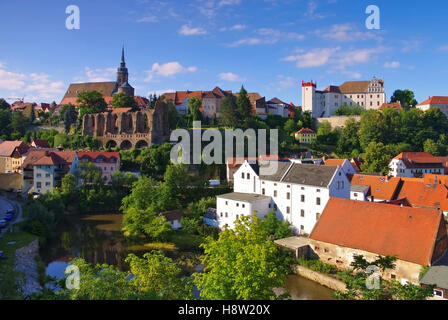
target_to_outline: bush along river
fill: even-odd
[[[147,247],[130,242],[120,232],[123,214],[104,214],[100,215],[81,215],[66,216],[59,226],[57,236],[47,242],[40,250],[40,255],[46,267],[46,275],[59,279],[65,278],[64,272],[73,258],[82,258],[92,264],[106,264],[113,265],[124,271],[129,269],[124,260],[129,253],[140,255],[149,250]],[[333,300],[333,291],[317,283],[296,275],[290,275],[287,279],[285,287],[293,300]],[[200,256],[201,252],[193,247],[186,247],[178,249],[165,251],[165,254],[175,260],[183,261],[181,266],[185,273],[189,274],[200,269]]]

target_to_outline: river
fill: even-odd
[[[139,253],[139,249],[131,243],[127,242],[120,232],[122,218],[122,214],[104,214],[106,215],[73,216],[67,216],[58,228],[59,232],[57,236],[42,247],[41,252],[42,259],[46,265],[46,274],[53,277],[60,279],[64,277],[64,272],[71,259],[76,257],[80,257],[93,264],[107,264],[116,266],[120,269],[124,270],[128,267],[123,263],[125,257],[130,253]],[[334,299],[332,295],[333,291],[314,282],[306,279],[297,275],[290,275],[287,279],[285,287],[290,294],[293,300],[330,300]]]

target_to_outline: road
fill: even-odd
[[[15,209],[16,213],[14,220],[9,223],[8,227],[4,228],[0,230],[0,237],[2,237],[4,233],[8,231],[10,226],[14,224],[22,221],[22,209],[21,205],[17,202],[7,199],[3,197],[0,197],[0,220],[4,219],[5,216],[7,211],[11,209]]]

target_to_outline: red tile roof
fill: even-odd
[[[395,157],[394,159],[398,159],[403,161],[408,168],[416,168],[427,167],[429,164],[432,167],[443,167],[442,160],[436,157],[429,153],[423,152],[404,152]]]
[[[347,175],[352,185],[359,185],[370,186],[370,195],[374,197],[374,199],[385,200],[392,200],[395,198],[400,182],[400,178],[395,178],[378,176],[368,175],[357,174],[353,175]]]
[[[5,141],[1,143],[0,144],[0,156],[5,157],[11,157],[15,151],[17,151],[19,156],[23,155],[24,154],[28,151],[28,148],[23,141]]]
[[[78,157],[80,161],[83,160],[93,161],[97,159],[98,157],[102,157],[104,158],[106,162],[111,162],[109,161],[113,158],[116,160],[113,162],[117,162],[117,161],[120,157],[120,156],[119,152],[78,152]]]
[[[403,207],[392,205],[335,198],[331,198],[320,219],[317,223],[310,237],[312,239],[344,247],[356,249],[384,256],[392,256],[397,255],[399,259],[418,264],[428,266],[432,263],[435,244],[441,222],[445,224],[441,212],[434,210]]]
[[[332,166],[343,166],[346,160],[347,162],[347,159],[346,159],[329,159],[325,161],[325,165]]]
[[[31,145],[35,146],[37,148],[50,148],[50,146],[48,142],[49,141],[44,140],[40,140],[36,139],[31,142]]]
[[[306,133],[315,134],[315,131],[311,129],[307,128],[303,128],[297,132],[297,134],[301,134]]]
[[[398,102],[385,103],[380,106],[379,110],[382,110],[388,108],[392,108],[398,110],[399,110],[403,109],[401,104],[402,103],[398,101]]]
[[[440,209],[444,211],[448,211],[448,189],[446,185],[438,183],[431,183],[426,179],[403,179],[402,187],[398,197],[398,199],[406,199],[411,205],[415,207],[426,208],[431,208]]]
[[[433,96],[435,97],[431,97],[418,105],[418,106],[427,105],[447,104],[448,104],[448,97],[444,96]]]
[[[76,156],[76,152],[72,151],[55,151],[47,150],[31,149],[27,155],[21,168],[27,168],[28,166],[41,165],[64,165],[66,169],[70,168],[70,167]]]

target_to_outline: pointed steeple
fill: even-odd
[[[125,67],[126,63],[125,65],[125,53],[124,46],[123,44],[122,50],[121,65],[121,67]]]

